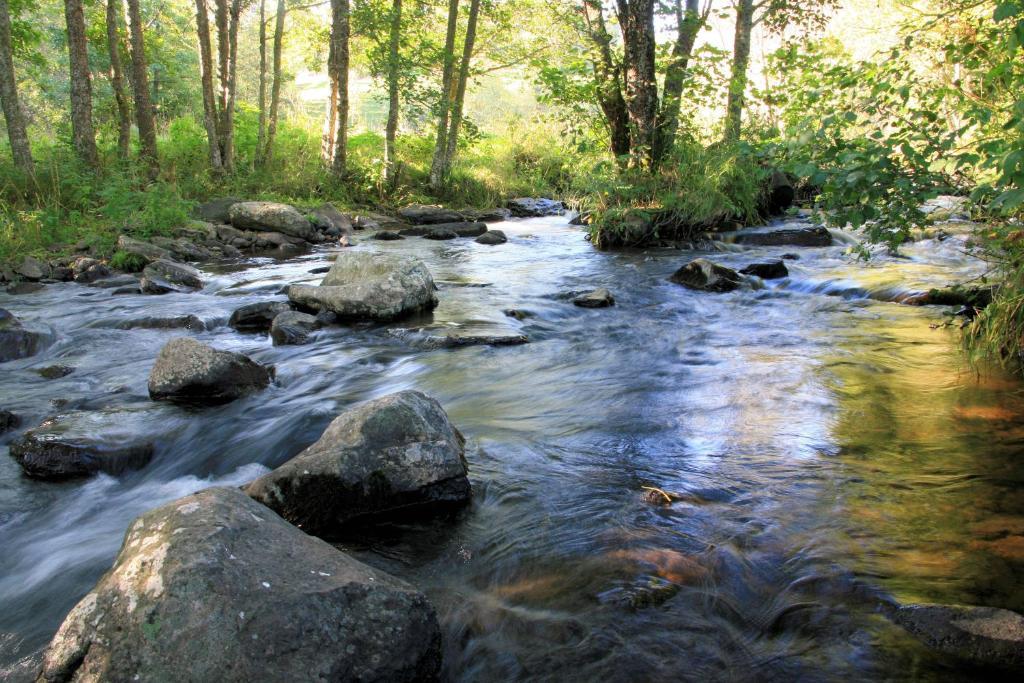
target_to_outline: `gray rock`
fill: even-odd
[[[190,338],[177,338],[168,342],[161,350],[149,377],[148,388],[152,400],[165,400],[198,404],[215,404],[228,402],[268,386],[273,376],[273,366],[263,366],[241,354],[217,350]]]
[[[734,240],[736,244],[755,246],[789,246],[824,247],[832,245],[833,241],[832,235],[826,228],[819,226],[802,228],[780,229],[761,231],[740,232],[736,234]]]
[[[316,236],[312,224],[296,209],[291,205],[269,202],[240,202],[232,205],[229,210],[230,221],[233,226],[240,229],[256,231],[269,231],[281,233],[306,240],[313,240]]]
[[[748,275],[754,275],[763,279],[774,279],[787,277],[789,273],[787,268],[782,260],[769,262],[759,263],[753,263],[743,268],[738,272]]]
[[[0,434],[15,429],[21,425],[21,418],[12,412],[7,410],[0,410]]]
[[[55,336],[49,328],[41,325],[25,325],[8,311],[0,308],[0,362],[15,360],[32,356],[49,346],[55,341]]]
[[[7,287],[5,291],[9,294],[14,295],[22,295],[35,293],[44,290],[46,286],[42,283],[36,282],[18,282]]]
[[[154,427],[151,412],[146,410],[108,410],[94,412],[80,411],[68,413],[51,418],[26,433],[10,445],[10,452],[29,477],[52,480],[91,475],[100,472],[116,475],[128,470],[146,466],[155,451],[150,435]]]
[[[703,258],[694,260],[677,270],[668,280],[695,290],[714,292],[727,292],[741,287],[742,277],[734,270],[721,266]]]
[[[604,288],[600,288],[578,296],[573,299],[574,305],[587,308],[597,308],[613,306],[615,302],[614,297],[608,289]]]
[[[634,581],[615,587],[601,593],[597,597],[600,602],[635,609],[640,609],[660,605],[675,596],[681,590],[679,585],[660,577],[646,575],[640,577]]]
[[[39,280],[49,276],[49,266],[46,264],[31,256],[26,256],[14,270],[15,273],[28,280]]]
[[[504,315],[521,321],[535,316],[533,313],[524,309],[507,309],[503,311]]]
[[[375,229],[396,230],[408,227],[409,223],[407,221],[382,213],[369,212],[364,214],[357,215],[353,222],[353,226],[356,230],[369,229]]]
[[[301,345],[307,342],[310,333],[319,327],[319,322],[316,317],[308,314],[290,310],[278,314],[273,320],[270,333],[274,345]]]
[[[1019,668],[1024,666],[1024,617],[1012,611],[989,607],[928,604],[898,606],[893,615],[893,620],[930,647],[945,653],[980,663],[1009,668]]]
[[[198,271],[190,266],[161,259],[150,263],[144,268],[140,286],[143,292],[149,294],[162,294],[174,292],[190,292],[202,288],[204,284]]]
[[[226,197],[212,200],[197,206],[193,213],[196,218],[212,223],[226,223],[230,222],[230,208],[242,200],[232,197]]]
[[[253,233],[240,230],[229,225],[216,225],[215,230],[216,236],[220,241],[233,244],[236,240],[240,240],[245,246],[251,244]]]
[[[373,235],[373,239],[385,241],[392,241],[405,239],[398,231],[390,230],[381,230]]]
[[[160,260],[174,260],[170,251],[151,243],[141,241],[121,234],[118,238],[117,245],[118,250],[144,258],[149,262]]]
[[[245,305],[235,310],[230,317],[228,322],[229,326],[240,332],[256,333],[269,331],[275,317],[283,312],[291,310],[291,306],[286,302],[274,301],[268,301]]]
[[[360,562],[293,527],[271,511],[232,488],[211,488],[154,509],[132,522],[112,568],[70,612],[43,655],[39,681],[203,681],[231,683],[254,681],[436,681],[441,664],[441,633],[434,609],[423,595],[404,582]]]
[[[456,232],[449,230],[431,230],[421,235],[426,239],[438,241],[444,241],[458,238],[460,236]]]
[[[478,210],[470,210],[463,212],[466,218],[473,221],[494,222],[499,222],[507,220],[512,217],[512,213],[509,208],[497,208]]]
[[[565,209],[564,205],[561,201],[544,198],[516,198],[508,201],[507,206],[515,217],[538,217],[552,215],[559,215],[563,213]]]
[[[411,205],[398,211],[399,216],[404,220],[414,225],[442,224],[445,223],[460,222],[464,220],[463,215],[459,212],[438,206],[418,205]]]
[[[111,277],[113,273],[106,264],[99,262],[88,263],[88,265],[82,261],[96,261],[93,259],[80,259],[72,269],[74,281],[83,284],[90,284]]]
[[[420,236],[432,239],[448,239],[448,237],[440,238],[434,235],[452,233],[456,237],[472,237],[481,235],[487,232],[487,225],[481,222],[472,222],[460,221],[454,222],[415,226],[401,230],[400,234],[404,236]]]
[[[437,304],[434,282],[429,271],[421,261],[409,256],[363,252],[347,252],[339,255],[320,286],[292,285],[288,287],[288,298],[301,308],[317,311],[330,310],[343,319],[393,320],[420,311],[433,309]]]
[[[211,250],[201,246],[185,238],[152,237],[153,243],[160,247],[169,251],[174,259],[184,261],[206,261],[214,258],[214,254]]]
[[[192,314],[174,316],[149,316],[123,321],[117,324],[117,328],[126,330],[133,329],[186,329],[194,331],[205,331],[207,327],[203,320]]]
[[[478,243],[488,245],[496,245],[508,242],[507,237],[503,231],[499,230],[488,230],[474,239]]]
[[[46,379],[50,380],[63,378],[75,372],[75,368],[65,365],[51,365],[36,370],[37,374]]]
[[[319,535],[329,534],[355,519],[373,515],[465,503],[471,495],[464,452],[464,439],[436,401],[419,392],[404,391],[355,406],[334,419],[317,442],[280,467],[251,483],[246,489],[249,494],[307,532]]]
[[[336,207],[329,203],[325,203],[311,212],[315,221],[324,232],[333,237],[338,237],[351,234],[353,228],[351,219],[347,216],[339,211]]]
[[[455,348],[484,345],[493,346],[509,346],[529,343],[529,338],[522,334],[497,331],[490,332],[469,330],[446,330],[439,334],[434,334],[429,331],[417,330],[396,329],[388,331],[391,335],[419,348],[430,350],[445,348]]]

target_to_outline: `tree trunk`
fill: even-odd
[[[400,63],[399,54],[401,30],[402,0],[393,0],[389,39],[388,75],[387,77],[389,100],[388,114],[385,131],[384,172],[385,183],[390,186],[396,179],[395,145],[399,120],[399,77]]]
[[[255,158],[255,164],[259,165],[263,149],[265,144],[267,120],[266,111],[266,78],[267,74],[266,39],[266,0],[260,0],[259,21],[259,51],[258,118],[258,134]]]
[[[71,115],[73,144],[76,152],[82,161],[94,168],[98,167],[99,161],[92,120],[91,79],[88,61],[88,50],[83,9],[81,0],[64,0],[69,56]]]
[[[617,159],[625,157],[630,151],[630,146],[628,116],[625,101],[622,94],[622,83],[621,68],[613,62],[611,48],[612,37],[607,30],[603,15],[601,0],[583,0],[583,15],[588,37],[594,45],[596,53],[593,59],[597,89],[597,96],[609,130],[611,152]]]
[[[8,0],[0,0],[0,103],[4,113],[14,164],[20,170],[30,176],[34,173],[34,166],[24,117],[17,94],[17,82],[14,70],[11,37],[11,24],[8,4]]]
[[[130,28],[132,78],[136,123],[139,133],[141,157],[150,170],[151,176],[155,178],[158,170],[158,160],[155,115],[149,91],[148,70],[145,53],[144,29],[138,0],[128,0],[128,13]]]
[[[271,91],[271,100],[266,145],[263,154],[262,163],[266,164],[272,159],[273,147],[277,126],[280,93],[282,74],[282,46],[286,12],[286,5],[285,0],[278,0],[273,51],[273,81]]]
[[[218,140],[216,98],[213,83],[213,72],[211,40],[207,5],[205,0],[195,0],[196,6],[197,31],[200,50],[201,86],[203,95],[204,113],[204,124],[207,132],[208,142],[208,149],[212,169],[216,172],[223,171],[223,166],[220,151],[220,144]]]
[[[654,0],[618,0],[624,47],[626,103],[630,126],[630,165],[649,172],[653,167],[653,155],[658,103],[655,67]]]
[[[679,122],[680,101],[689,61],[698,32],[707,15],[699,14],[699,0],[686,0],[685,13],[682,8],[682,0],[675,0],[675,6],[677,25],[677,37],[666,72],[661,107],[658,116],[654,155],[654,161],[657,165],[673,147]],[[705,7],[710,8],[710,3]]]
[[[480,0],[471,0],[462,59],[459,72],[454,101],[452,105],[451,119],[447,139],[447,146],[443,169],[443,178],[446,183],[457,153],[457,144],[459,132],[463,116],[463,110],[472,54],[473,53],[480,5]]]
[[[336,65],[337,59],[337,51],[336,38],[333,26],[333,6],[332,9],[332,30],[328,40],[328,47],[327,68],[329,87],[329,94],[326,109],[322,135],[321,152],[321,158],[327,167],[332,167],[335,151],[335,137],[337,133],[338,86]]]
[[[121,0],[107,0],[106,7],[106,23],[107,45],[110,64],[110,79],[118,115],[118,150],[122,159],[127,159],[130,153],[131,133],[131,110],[125,88],[125,83],[121,55],[120,4]]]
[[[347,167],[347,148],[349,103],[348,82],[349,62],[350,12],[349,0],[332,0],[332,39],[335,51],[334,75],[332,79],[337,85],[337,107],[332,168],[337,175],[344,175]]]
[[[741,130],[751,42],[751,35],[753,23],[754,4],[753,0],[738,0],[735,30],[733,63],[728,95],[727,111],[725,123],[724,138],[728,143],[739,139]]]
[[[452,94],[451,90],[454,66],[454,50],[457,25],[459,0],[449,0],[448,19],[443,59],[443,65],[441,95],[439,104],[437,133],[433,158],[430,171],[429,181],[431,189],[435,191],[439,190],[443,187],[444,179],[444,159],[447,149],[447,137],[452,101]]]
[[[222,114],[223,120],[223,132],[221,137],[222,153],[224,159],[225,167],[230,171],[234,166],[234,117],[236,101],[238,32],[242,5],[242,0],[231,0],[228,35],[229,51],[226,105]]]

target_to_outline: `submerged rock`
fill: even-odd
[[[1024,616],[1008,610],[986,607],[928,604],[914,604],[897,607],[893,615],[894,620],[930,647],[949,654],[976,662],[1000,667],[1017,668],[1024,666]]]
[[[564,205],[561,201],[544,198],[516,198],[508,201],[507,206],[515,217],[537,217],[562,214],[565,209]]]
[[[286,302],[272,301],[249,304],[236,309],[229,318],[229,326],[240,332],[256,333],[269,331],[275,317],[284,312],[291,310],[291,306]]]
[[[76,368],[64,365],[53,365],[37,369],[36,371],[42,378],[50,380],[59,379],[74,373],[75,369]]]
[[[430,350],[445,348],[456,348],[485,345],[490,346],[508,346],[525,344],[529,342],[528,336],[517,333],[489,332],[466,330],[447,330],[439,334],[419,331],[400,329],[402,330],[391,330],[390,334],[417,347]]]
[[[502,312],[507,316],[521,321],[535,316],[533,312],[523,309],[506,309]]]
[[[600,288],[578,296],[573,299],[574,305],[587,308],[597,308],[613,306],[615,302],[614,297],[608,289],[604,288]]]
[[[199,272],[195,269],[186,265],[161,259],[149,263],[143,270],[143,276],[140,282],[141,291],[148,294],[163,294],[175,292],[189,292],[201,289],[204,285]]]
[[[15,429],[21,425],[21,418],[13,412],[6,410],[0,410],[0,434]]]
[[[742,280],[741,276],[735,271],[702,258],[694,260],[677,270],[668,280],[695,290],[714,292],[726,292],[734,290],[740,287]]]
[[[230,222],[234,227],[245,230],[275,232],[305,240],[315,239],[316,234],[311,222],[294,207],[286,204],[270,202],[240,202],[232,205],[229,210]]]
[[[404,391],[355,406],[334,419],[317,442],[272,472],[252,482],[246,489],[249,494],[304,530],[317,535],[329,534],[356,518],[432,506],[460,504],[469,500],[471,491],[464,454],[464,438],[450,422],[440,404],[420,392]]]
[[[440,241],[456,239],[459,237],[458,233],[451,230],[435,229],[427,232],[422,235],[425,239]]]
[[[437,678],[441,660],[441,633],[434,609],[423,595],[406,583],[355,560],[322,541],[305,534],[236,489],[214,488],[165,504],[132,522],[112,568],[67,616],[43,656],[40,680],[151,681],[429,681]]]
[[[22,322],[7,310],[0,308],[0,362],[20,359],[32,356],[49,346],[55,341],[54,335],[47,327],[36,325],[30,325],[26,327]]]
[[[392,230],[381,230],[373,235],[373,239],[384,241],[395,241],[404,239],[404,237],[396,231]]]
[[[464,220],[463,214],[455,211],[438,206],[420,205],[411,205],[398,211],[400,218],[414,225],[421,225],[438,224],[460,222]]]
[[[600,593],[597,597],[601,603],[639,609],[660,605],[675,596],[680,590],[680,586],[660,577],[645,575],[632,582],[624,584]]]
[[[162,317],[158,316],[150,316],[124,321],[118,324],[116,328],[125,330],[134,329],[186,329],[194,331],[203,331],[208,328],[203,320],[192,314]]]
[[[486,245],[496,245],[506,243],[508,240],[504,232],[500,230],[488,230],[474,240],[478,243]]]
[[[485,223],[477,222],[458,221],[410,227],[400,231],[400,235],[407,236],[420,236],[430,239],[449,239],[453,237],[440,237],[437,235],[451,235],[455,237],[474,237],[486,233],[488,229]]]
[[[292,285],[288,287],[288,298],[300,307],[317,311],[330,310],[343,319],[392,320],[421,311],[433,309],[437,304],[434,282],[428,269],[419,259],[407,256],[366,252],[352,252],[339,255],[320,286]]]
[[[735,244],[755,246],[789,246],[822,247],[832,246],[833,237],[827,229],[821,226],[812,227],[777,229],[761,231],[742,232],[735,234]]]
[[[765,279],[774,279],[787,277],[789,272],[783,261],[778,261],[759,263],[753,263],[738,271],[743,274],[756,276]]]
[[[161,349],[150,375],[148,385],[150,397],[154,400],[166,400],[202,404],[215,404],[228,402],[250,393],[266,388],[273,376],[273,366],[264,366],[239,353],[218,350],[187,337],[172,339]]]
[[[497,207],[492,209],[470,210],[463,212],[466,218],[473,221],[494,222],[499,222],[504,221],[512,217],[512,213],[510,209],[506,208]]]
[[[116,475],[130,469],[136,469],[147,464],[155,451],[149,431],[152,426],[144,421],[146,411],[134,410],[109,410],[92,412],[71,412],[48,419],[11,444],[10,452],[29,477],[54,480],[90,475],[100,472]]]
[[[274,345],[301,345],[307,342],[310,333],[319,327],[319,322],[315,316],[300,312],[288,310],[279,314],[273,319],[270,334]]]

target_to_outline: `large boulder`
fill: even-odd
[[[610,291],[606,288],[601,288],[576,296],[573,300],[574,305],[586,308],[599,308],[613,306],[615,302],[614,298]]]
[[[489,222],[499,222],[507,220],[512,217],[511,209],[500,207],[490,209],[476,209],[463,212],[467,220]]]
[[[291,307],[287,302],[275,301],[251,303],[236,309],[231,315],[228,322],[229,326],[240,332],[256,333],[269,331],[275,317],[286,311],[290,311]]]
[[[232,206],[240,202],[240,198],[228,197],[211,200],[195,207],[193,214],[197,219],[211,223],[226,223],[230,222],[230,210]]]
[[[691,289],[712,292],[726,292],[734,290],[740,287],[742,283],[742,277],[735,271],[702,258],[698,258],[681,267],[668,279],[672,282],[683,285]]]
[[[141,516],[131,524],[113,566],[67,616],[44,654],[39,681],[215,681],[227,683],[251,681],[428,681],[437,679],[441,660],[441,634],[435,611],[425,597],[410,585],[358,561],[297,529],[235,488],[214,488],[168,503]]]
[[[311,223],[295,207],[285,204],[270,202],[240,202],[232,205],[229,210],[230,222],[234,227],[245,230],[277,232],[307,240],[315,239],[316,233]]]
[[[417,391],[404,391],[355,406],[334,419],[317,442],[278,468],[251,483],[245,491],[309,533],[327,535],[352,520],[372,515],[465,503],[471,495],[464,452],[464,439],[435,400]]]
[[[993,666],[1018,669],[1024,666],[1024,617],[1013,611],[989,607],[929,604],[913,604],[900,606],[894,610],[893,620],[929,646],[937,650],[982,664]]]
[[[273,319],[270,334],[274,346],[287,345],[301,345],[307,342],[310,334],[319,327],[319,322],[316,317],[305,313],[290,310],[281,313]]]
[[[152,410],[104,410],[95,412],[77,411],[52,417],[30,430],[10,445],[10,452],[28,476],[41,479],[57,480],[90,475],[100,472],[117,475],[127,470],[140,468],[148,463],[154,452],[152,440],[153,423]]]
[[[398,215],[404,220],[411,224],[416,225],[437,224],[459,222],[464,220],[463,215],[459,212],[438,206],[418,205],[412,205],[399,210]]]
[[[503,231],[491,229],[476,237],[475,242],[486,245],[498,245],[508,242],[507,237]]]
[[[320,286],[292,285],[288,287],[288,298],[299,307],[318,311],[329,310],[343,319],[393,320],[420,311],[433,309],[437,304],[434,282],[428,268],[417,258],[402,255],[366,252],[348,252],[339,255]]]
[[[47,264],[31,256],[27,256],[13,269],[16,274],[28,280],[40,280],[50,275],[50,268]]]
[[[457,221],[416,226],[401,230],[400,234],[404,236],[420,236],[437,239],[434,235],[444,233],[454,233],[454,237],[474,237],[486,233],[488,229],[486,223],[478,222]]]
[[[832,245],[833,237],[827,229],[821,226],[811,226],[807,227],[744,231],[736,233],[734,240],[737,244],[752,246],[787,246],[824,247]]]
[[[339,237],[351,234],[353,229],[351,219],[336,208],[333,204],[325,203],[311,212],[312,217],[317,227],[331,237]]]
[[[775,279],[787,277],[789,273],[788,269],[782,260],[775,261],[752,263],[738,271],[743,274],[756,276],[766,280],[771,279]]]
[[[507,201],[507,207],[514,217],[537,217],[563,214],[565,209],[563,202],[545,198],[517,198]]]
[[[55,341],[55,336],[49,328],[39,325],[31,325],[27,326],[5,309],[0,309],[0,362],[4,362],[33,356],[50,345]]]
[[[191,292],[202,288],[204,284],[201,278],[199,271],[187,265],[161,259],[149,263],[143,270],[140,286],[143,292],[149,294],[163,294],[175,292]]]
[[[126,235],[119,235],[117,243],[117,250],[137,256],[148,262],[159,260],[174,260],[170,251],[157,245],[132,238]]]
[[[242,354],[218,350],[187,337],[171,339],[161,350],[150,374],[148,385],[150,397],[154,400],[168,400],[186,403],[207,404],[216,404],[228,402],[268,386],[273,376],[273,367],[261,365]]]

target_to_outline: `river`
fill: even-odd
[[[356,248],[413,253],[426,262],[439,286],[440,305],[428,319],[330,328],[304,346],[274,347],[266,336],[240,334],[225,325],[232,309],[273,297],[288,282],[320,280],[308,270],[329,264],[330,249],[282,262],[262,258],[204,269],[208,286],[194,294],[135,296],[69,283],[18,296],[0,293],[0,307],[55,328],[59,341],[39,356],[0,365],[0,406],[23,416],[26,428],[63,409],[133,408],[139,417],[110,427],[149,431],[157,441],[156,457],[140,472],[59,483],[28,480],[8,453],[9,433],[0,442],[0,678],[23,679],[68,611],[110,566],[130,520],[145,510],[204,487],[241,484],[285,461],[316,440],[331,418],[353,403],[411,387],[436,397],[466,436],[474,503],[452,519],[387,524],[348,539],[338,547],[425,590],[439,611],[445,640],[445,676],[454,680],[724,680],[972,679],[982,672],[930,651],[878,613],[873,595],[890,595],[903,602],[965,603],[1024,611],[1024,409],[1020,383],[993,371],[979,375],[963,364],[945,309],[892,304],[893,295],[981,275],[986,265],[964,254],[962,237],[911,244],[897,258],[880,252],[867,265],[846,254],[846,244],[825,248],[731,248],[704,255],[732,268],[790,252],[790,277],[723,295],[690,291],[665,279],[695,254],[671,249],[600,253],[563,216],[503,222],[510,241],[497,247],[460,240],[361,241]],[[268,390],[224,406],[191,410],[150,404],[145,384],[155,356],[166,341],[182,333],[276,366],[278,379]],[[422,350],[393,330],[426,325],[526,333],[526,346]],[[208,331],[117,329],[127,319],[191,313],[208,323]],[[617,300],[611,309],[573,307],[570,293],[608,287]],[[58,363],[76,368],[67,377],[45,380],[33,370]],[[511,307],[531,313],[521,321],[503,315]],[[671,505],[644,486],[673,493]]]

